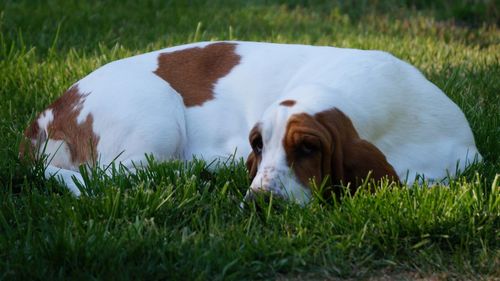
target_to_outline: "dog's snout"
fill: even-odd
[[[285,169],[280,169],[273,167],[264,167],[254,178],[244,199],[247,202],[253,202],[258,201],[255,199],[260,199],[259,202],[269,202],[270,196],[276,199],[280,198],[285,199],[291,199],[297,202],[302,203],[308,202],[310,197],[310,193],[309,189],[305,187],[298,181],[293,173]]]

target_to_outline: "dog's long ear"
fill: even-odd
[[[322,173],[323,177],[327,176],[331,177],[329,181],[330,185],[333,189],[329,188],[323,192],[323,196],[325,199],[330,198],[333,192],[337,198],[340,198],[340,194],[341,190],[334,186],[342,184],[347,185],[345,173],[344,160],[344,152],[342,146],[342,140],[339,135],[340,134],[337,129],[333,126],[325,126],[329,134],[329,137],[323,139],[328,139],[329,143],[325,143],[323,150],[324,155],[323,162],[323,171]]]
[[[257,123],[251,130],[249,134],[249,142],[252,148],[252,151],[249,155],[246,162],[247,169],[249,173],[249,177],[251,181],[253,180],[256,175],[258,170],[258,166],[261,160],[261,153],[263,145],[262,140],[260,129],[261,124]]]
[[[260,150],[262,150],[262,137],[260,133],[260,123],[256,123],[250,131],[248,135],[248,140],[250,143],[251,148],[252,146],[252,150],[248,156],[247,160],[247,164],[248,176],[250,177],[250,181],[252,181],[255,176],[256,174],[257,176],[257,169],[259,168],[260,156],[261,155],[256,155],[254,151],[255,147],[260,147]]]
[[[345,145],[344,150],[345,152],[344,165],[346,173],[346,180],[354,184],[359,185],[363,179],[365,179],[371,171],[370,179],[377,181],[385,177],[386,176],[393,181],[399,181],[399,178],[391,164],[389,164],[384,154],[379,149],[369,142],[358,138],[357,139],[353,139]]]
[[[344,133],[339,126],[339,119],[341,112],[335,109],[321,112],[316,114],[315,118],[321,125],[328,135],[325,139],[328,139],[329,143],[325,143],[326,147],[323,148],[323,177],[328,175],[330,178],[330,184],[334,189],[325,191],[324,195],[326,198],[330,197],[332,190],[337,198],[339,198],[341,194],[341,190],[337,186],[341,184],[346,185],[348,184],[345,173],[344,160],[344,154],[343,143],[345,139]]]
[[[250,181],[252,181],[256,175],[258,167],[258,162],[254,153],[255,152],[251,152],[248,157],[246,161],[246,165],[249,175]]]
[[[330,175],[330,180],[332,184],[337,185],[341,183],[348,184],[345,180],[344,155],[342,144],[342,138],[339,136],[340,134],[336,127],[330,125],[325,126],[327,129],[329,136],[328,138],[323,138],[323,140],[328,140],[329,143],[325,142],[323,146],[323,152],[324,156],[323,161],[323,176]]]
[[[387,162],[386,158],[382,152],[372,144],[360,138],[351,121],[344,113],[337,109],[333,109],[316,114],[316,119],[329,131],[332,140],[331,149],[331,169],[330,176],[334,185],[351,183],[351,192],[355,192],[358,186],[361,182],[371,171],[371,178],[375,180],[379,180],[387,175],[395,181],[400,181],[393,167]]]

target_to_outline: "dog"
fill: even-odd
[[[231,157],[246,158],[251,182],[247,196],[261,192],[267,192],[303,204],[309,201],[312,193],[311,186],[328,183],[330,194],[338,184],[356,186],[369,175],[374,180],[385,178],[398,182],[403,179],[411,185],[420,175],[431,181],[453,176],[472,162],[481,160],[471,129],[462,111],[439,88],[429,81],[413,66],[383,51],[300,45],[229,41],[225,42],[202,42],[168,48],[115,61],[101,67],[74,84],[58,99],[39,115],[25,131],[28,146],[22,146],[20,154],[46,158],[45,177],[55,177],[76,195],[81,194],[76,182],[84,183],[78,167],[83,164],[107,166],[114,161],[132,170],[147,165],[147,154],[160,162],[175,159],[189,160],[195,157],[211,162]]]

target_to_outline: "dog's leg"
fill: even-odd
[[[57,181],[64,185],[76,196],[80,196],[81,193],[78,187],[77,182],[84,187],[84,183],[82,175],[78,172],[70,170],[60,168],[50,165],[46,167],[44,174],[47,179],[54,177],[58,180]]]

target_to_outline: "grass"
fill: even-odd
[[[385,278],[408,279],[422,277],[441,279],[493,279],[500,277],[500,78],[500,32],[498,28],[499,11],[494,1],[254,1],[213,1],[208,4],[201,1],[96,1],[7,1],[0,2],[0,133],[0,250],[0,279],[13,280],[171,279],[193,280]],[[239,160],[213,173],[207,172],[207,164],[200,161],[155,164],[134,176],[89,177],[90,195],[76,199],[53,181],[44,181],[39,166],[33,167],[17,160],[17,148],[23,130],[34,116],[74,82],[106,62],[160,48],[196,41],[227,39],[283,42],[385,50],[415,65],[461,107],[468,119],[485,162],[471,168],[445,188],[394,188],[381,184],[379,193],[369,194],[365,185],[355,196],[345,196],[342,201],[325,204],[317,198],[305,208],[276,200],[240,210],[240,200],[249,184],[244,166]]]

